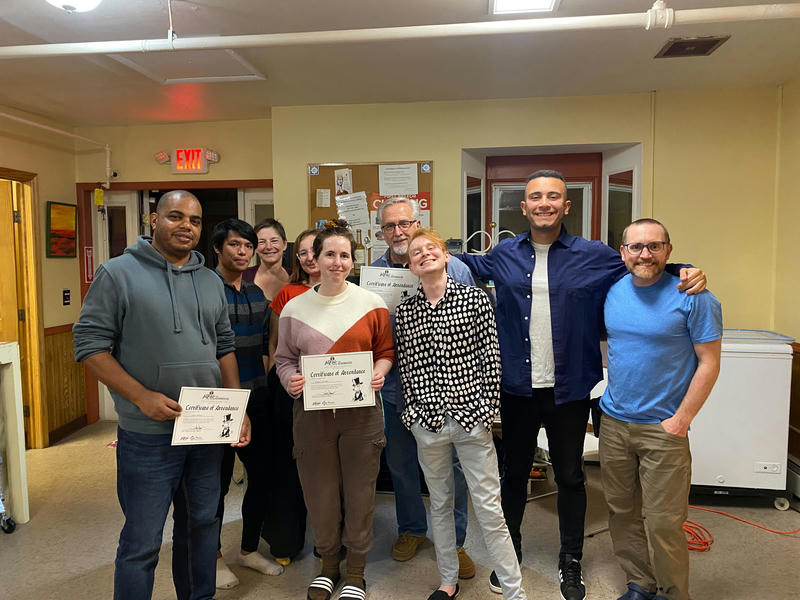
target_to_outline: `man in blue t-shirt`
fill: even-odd
[[[663,271],[672,249],[666,227],[652,219],[639,219],[625,229],[620,250],[629,274],[612,286],[607,295],[604,310],[608,341],[608,386],[600,402],[603,414],[600,430],[600,456],[602,480],[609,509],[609,526],[615,554],[627,577],[628,589],[619,600],[688,600],[689,549],[682,528],[687,516],[691,469],[691,458],[687,434],[691,422],[705,402],[719,374],[722,330],[721,306],[708,290],[692,296],[680,293],[675,286],[679,279]],[[653,550],[651,562],[648,541]]]

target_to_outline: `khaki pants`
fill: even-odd
[[[642,424],[622,422],[603,413],[599,447],[602,481],[609,508],[609,526],[615,555],[629,582],[671,600],[688,600],[689,558],[687,540],[682,528],[688,514],[688,497],[691,475],[691,458],[688,439],[667,433],[660,424]],[[648,546],[648,538],[652,552],[652,562]]]
[[[381,450],[385,445],[382,413],[379,405],[369,407],[328,410],[304,411],[302,397],[294,402],[294,454],[317,549],[321,555],[336,555],[343,544],[348,550],[348,562],[357,555],[365,557],[374,542],[373,521],[377,475],[379,471]]]

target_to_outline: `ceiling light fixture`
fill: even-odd
[[[493,0],[493,14],[508,14],[534,12],[554,12],[558,7],[560,0]]]
[[[70,13],[79,12],[87,12],[95,9],[103,0],[45,0],[51,5]]]

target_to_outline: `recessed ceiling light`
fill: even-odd
[[[87,12],[95,9],[103,0],[45,0],[50,4],[56,7],[71,13],[76,12]]]
[[[493,0],[493,14],[503,14],[533,12],[554,12],[558,6],[560,0]]]

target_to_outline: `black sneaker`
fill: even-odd
[[[502,594],[502,589],[501,587],[495,571],[492,571],[490,575],[489,582],[489,587],[491,591],[498,594]]]
[[[561,562],[559,568],[560,591],[562,600],[584,600],[586,596],[585,586],[583,581],[580,561],[571,555],[567,554]]]

